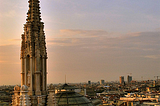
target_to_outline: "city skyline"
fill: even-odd
[[[160,63],[160,16],[159,12],[160,8],[159,5],[160,1],[156,0],[152,1],[146,0],[137,1],[139,0],[132,1],[122,0],[118,1],[114,0],[110,1],[106,0],[106,1],[101,0],[97,1],[85,0],[78,1],[66,0],[47,0],[49,1],[40,0],[40,3],[43,23],[44,21],[48,56],[48,83],[65,83],[65,75],[67,75],[67,83],[78,82],[86,82],[90,80],[94,82],[103,79],[106,81],[118,80],[120,76],[127,76],[130,72],[135,80],[140,80],[143,76],[143,79],[155,79],[154,76],[159,75]],[[26,14],[28,10],[28,0],[22,1],[16,0],[12,1],[8,0],[1,0],[0,9],[0,73],[0,85],[7,84],[20,84],[20,74],[21,70],[20,55],[20,49],[21,35],[23,32],[23,25],[26,21]],[[10,78],[15,80],[7,80]]]

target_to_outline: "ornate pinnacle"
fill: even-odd
[[[38,0],[30,0],[28,1],[29,5],[29,9],[27,15],[27,20],[26,18],[27,22],[40,22],[41,20],[41,18],[40,13],[41,15],[40,10],[40,6],[39,5],[40,1]]]

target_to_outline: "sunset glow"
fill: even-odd
[[[119,76],[126,76],[131,72],[134,80],[148,79],[155,79],[154,76],[160,74],[160,11],[159,0],[113,0],[40,0],[42,20],[44,21],[48,57],[47,66],[48,74],[48,83],[65,83],[65,74],[67,77],[67,82],[71,83],[78,82],[86,82],[89,80],[96,82],[102,79],[106,81],[119,80]],[[21,83],[20,77],[21,68],[20,57],[21,35],[23,32],[23,25],[26,21],[26,14],[28,10],[28,0],[0,0],[0,65],[0,85],[6,84],[10,84],[12,85]],[[15,80],[10,80],[11,78]]]

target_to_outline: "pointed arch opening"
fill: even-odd
[[[27,77],[26,75],[27,79],[26,77],[27,81],[26,83],[28,87],[29,85],[30,87],[30,55],[27,55],[26,60],[26,73]]]

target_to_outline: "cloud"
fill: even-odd
[[[7,46],[5,47],[13,45],[16,46],[20,46],[20,44],[21,40],[19,39],[2,39],[4,40],[0,40],[0,47],[2,47]]]
[[[15,15],[17,14],[15,10],[9,10],[5,12],[3,12],[5,11],[1,12],[0,17],[0,22],[4,22],[1,20],[5,20],[7,17],[8,21],[11,17],[12,19],[17,16]]]
[[[27,8],[26,3],[28,6],[27,2],[15,0],[14,1],[6,0],[1,0],[0,9],[1,7],[0,11],[1,15],[0,13],[0,18],[3,18],[1,19],[0,20],[0,21],[5,20],[7,19],[5,18],[9,18],[6,20],[11,20],[12,19],[13,21],[14,18],[23,17],[20,15],[22,11],[23,13],[25,9],[25,12],[28,7]]]
[[[148,76],[154,76],[159,68],[160,40],[160,32],[143,32],[129,33],[123,36],[118,37],[118,36],[111,37],[112,33],[111,32],[94,30],[61,30],[61,34],[66,37],[47,38],[47,42],[48,64],[48,70],[50,74],[49,75],[49,82],[57,83],[56,82],[58,79],[60,83],[62,76],[67,73],[70,78],[68,81],[73,83],[72,79],[76,79],[75,82],[79,80],[74,76],[80,76],[82,81],[90,79],[96,81],[100,79],[98,78],[103,78],[111,80],[119,77],[119,75],[125,75],[125,73],[128,73],[128,70],[133,73],[139,73],[139,77],[143,75],[143,73],[148,73]],[[20,72],[20,45],[4,45],[0,47],[0,66],[2,70],[8,70],[8,72],[13,69]],[[21,39],[10,39],[10,41],[18,41]],[[93,73],[91,76],[87,76],[89,73]],[[86,76],[83,76],[86,72]],[[74,36],[77,34],[79,36]],[[151,72],[149,71],[155,69]]]
[[[20,58],[20,46],[14,45],[2,45],[4,46],[0,46],[0,77],[1,79],[0,84],[13,84],[11,85],[18,83],[16,82],[20,82],[20,73],[19,75],[21,67],[20,63],[21,65]],[[14,80],[15,81],[10,81],[6,79],[8,78],[13,78]]]
[[[21,39],[9,39],[9,41],[19,41],[20,43]]]
[[[7,61],[0,61],[0,66],[5,64],[6,65],[10,65],[13,64],[11,65],[16,64],[20,65],[22,63],[20,62]]]
[[[55,38],[48,38],[47,40],[47,44],[52,45],[68,46],[82,45],[84,43],[80,40],[84,39],[82,40],[87,40],[89,38],[91,40],[93,40],[93,38],[98,38],[98,39],[104,36],[109,37],[114,33],[110,33],[110,35],[107,31],[101,30],[88,30],[72,29],[63,29],[59,31],[60,32],[53,37]]]
[[[97,37],[94,37],[90,36],[91,32],[89,33],[85,33],[87,37],[81,37],[75,38],[74,36],[69,38],[63,38],[50,39],[50,43],[54,43],[50,45],[49,44],[47,49],[48,51],[49,60],[48,65],[49,65],[48,69],[52,73],[56,73],[54,76],[55,79],[51,81],[51,78],[50,80],[51,82],[55,80],[62,80],[59,78],[63,77],[63,74],[68,74],[69,78],[70,76],[69,82],[75,82],[70,79],[76,79],[78,80],[76,76],[80,76],[82,81],[84,81],[90,79],[96,81],[101,79],[98,78],[103,78],[107,80],[113,80],[117,79],[120,75],[126,75],[126,73],[132,73],[134,78],[141,78],[141,76],[151,77],[160,73],[156,71],[159,70],[160,46],[160,37],[159,39],[160,32],[143,32],[127,33],[126,35],[118,37],[108,37],[109,32],[105,34],[102,37],[101,35],[97,33]],[[91,76],[83,76],[86,72],[91,74]],[[67,32],[71,34],[73,30],[67,30],[66,32],[65,30],[67,36]],[[75,33],[80,33],[78,32],[80,31],[75,32],[73,31]],[[59,77],[55,76],[57,75],[61,76]],[[80,32],[83,32],[82,29]],[[75,40],[75,42],[71,41]],[[135,74],[138,73],[138,75]]]
[[[0,63],[4,63],[8,61],[0,61]]]
[[[118,54],[116,54],[116,52],[121,54],[122,57],[127,56],[135,56],[142,57],[150,55],[156,55],[160,52],[158,50],[160,49],[159,44],[160,46],[159,40],[160,42],[160,32],[143,32],[127,33],[126,35],[117,37],[112,37],[111,34],[113,34],[102,30],[72,30],[66,29],[60,31],[61,37],[62,38],[55,38],[47,40],[47,44],[49,44],[53,46],[65,46],[69,48],[73,48],[77,50],[77,49],[87,51],[87,50],[104,53],[109,53],[114,52],[114,54],[118,56]],[[109,35],[110,33],[110,37]]]
[[[160,55],[146,55],[148,56],[144,56],[144,58],[155,59],[159,59],[160,57]]]
[[[47,44],[52,45],[52,44],[54,45],[73,46],[78,45],[82,45],[88,42],[85,41],[89,40],[88,43],[89,41],[92,45],[92,40],[95,43],[99,42],[101,40],[105,42],[104,39],[108,40],[114,38],[116,38],[118,35],[120,39],[121,36],[124,36],[120,33],[114,32],[108,32],[104,30],[89,30],[73,29],[63,29],[58,32],[60,33],[55,34],[53,38],[51,38],[51,35],[47,40]]]
[[[67,29],[63,29],[61,30],[60,31],[60,36],[62,37],[64,37],[67,38],[65,37],[69,38],[73,38],[73,37],[75,38],[80,37],[78,38],[84,37],[82,38],[87,37],[96,37],[105,36],[103,35],[107,36],[108,34],[108,32],[103,30],[79,30]]]
[[[4,14],[5,16],[6,17],[12,17],[16,16],[16,11],[15,10],[11,10]]]
[[[20,54],[20,46],[14,45],[2,45],[4,46],[0,46],[0,60],[1,62],[0,63],[7,64],[18,64],[20,63],[16,61],[20,61],[19,60],[20,55],[19,57]]]
[[[78,40],[77,38],[60,38],[62,39],[58,38],[53,38],[55,39],[51,39],[47,40],[47,45],[60,46],[70,46],[77,45],[75,44],[79,41]]]

